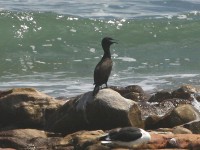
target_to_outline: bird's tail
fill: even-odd
[[[99,91],[99,86],[97,85],[95,85],[93,92],[93,96],[95,96]]]
[[[98,137],[99,142],[100,141],[104,141],[109,140],[108,137],[108,133],[107,133],[105,134],[104,134]]]

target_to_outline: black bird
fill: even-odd
[[[120,128],[111,130],[109,133],[102,136],[98,139],[100,140],[102,144],[107,145],[113,145],[122,147],[135,148],[143,144],[146,144],[151,138],[150,134],[142,129],[134,127],[123,127],[125,128]]]
[[[115,40],[109,37],[104,37],[106,38],[103,38],[101,43],[102,45],[103,51],[104,49],[104,54],[101,60],[96,66],[94,72],[94,84],[95,86],[93,91],[93,95],[96,95],[98,93],[100,86],[103,86],[101,85],[105,84],[107,88],[107,82],[111,72],[112,68],[112,62],[110,50],[110,46],[114,43],[118,43],[112,40]]]

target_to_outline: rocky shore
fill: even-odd
[[[101,144],[99,138],[110,130],[115,128],[131,126],[142,128],[149,132],[151,136],[151,141],[147,144],[139,146],[135,149],[191,149],[196,150],[200,149],[200,106],[199,102],[200,98],[200,88],[190,85],[185,85],[173,91],[162,90],[152,94],[147,93],[140,86],[134,85],[126,87],[112,87],[100,90],[94,98],[91,91],[71,98],[54,98],[42,93],[35,89],[29,88],[16,88],[5,91],[0,91],[0,149],[43,149],[76,150],[111,150],[128,149],[124,147],[111,147]]]

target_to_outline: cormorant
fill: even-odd
[[[104,49],[104,54],[102,58],[98,64],[96,66],[94,72],[94,84],[95,86],[93,91],[93,95],[96,95],[98,93],[100,86],[103,86],[101,85],[105,84],[107,88],[107,82],[111,72],[112,68],[112,62],[110,50],[110,46],[114,43],[118,43],[112,40],[115,40],[109,37],[104,37],[106,38],[103,38],[101,43],[102,45],[103,51]]]
[[[124,147],[135,148],[143,144],[146,144],[149,140],[150,142],[151,137],[149,133],[142,129],[134,127],[123,127],[125,128],[120,128],[111,130],[108,134],[104,135],[98,139],[100,140],[102,144],[109,145],[114,145]]]

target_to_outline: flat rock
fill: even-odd
[[[2,148],[6,148],[25,149],[53,149],[56,147],[60,147],[60,148],[69,146],[71,145],[64,145],[61,143],[61,139],[62,141],[63,137],[59,136],[57,134],[53,135],[57,137],[47,137],[50,135],[52,136],[53,133],[49,133],[41,130],[31,129],[16,129],[12,130],[0,131],[0,147]]]
[[[47,138],[46,132],[42,131],[43,130],[31,129],[13,129],[15,130],[11,130],[1,131],[0,133],[0,137],[12,137],[27,138],[34,138],[38,137]]]
[[[164,149],[168,148],[181,149],[196,149],[196,150],[200,148],[200,135],[196,134],[178,134],[164,133],[166,134],[161,133],[157,133],[153,132],[155,133],[151,133],[151,140],[146,146],[147,149]]]

